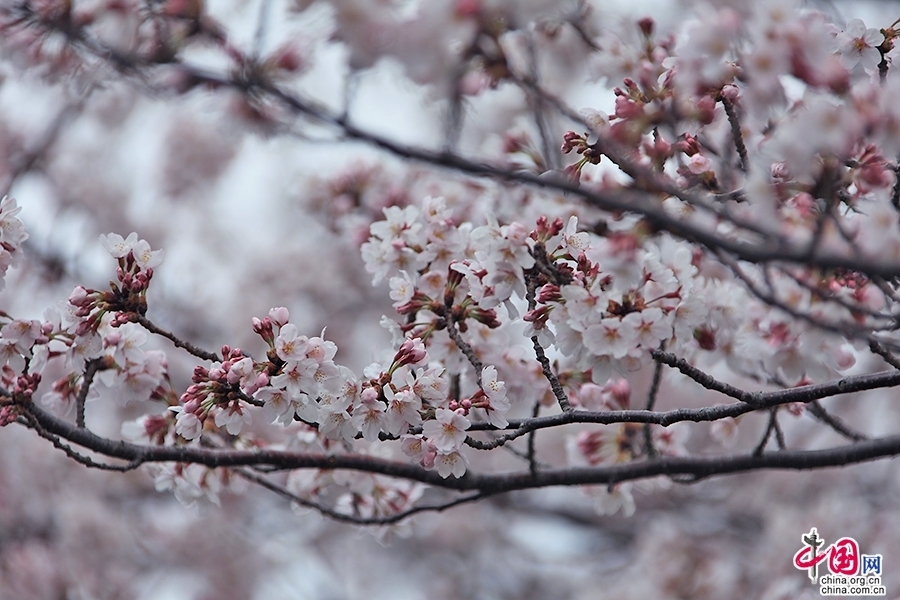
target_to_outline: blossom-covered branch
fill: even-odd
[[[429,170],[403,194],[373,169],[329,184],[320,205],[352,221],[362,265],[376,287],[385,283],[397,317],[380,320],[393,341],[370,349],[373,362],[361,370],[342,364],[336,337],[310,331],[282,305],[250,322],[257,349],[226,344],[214,353],[155,323],[149,289],[166,256],[137,235],[102,234],[100,242],[115,263],[115,277],[104,290],[77,285],[67,299],[37,318],[0,313],[0,425],[23,424],[86,467],[127,470],[144,465],[160,490],[171,490],[183,503],[218,502],[220,493],[248,480],[296,503],[357,524],[387,524],[424,510],[440,510],[500,493],[558,485],[587,487],[602,511],[634,511],[631,482],[658,476],[682,482],[751,470],[825,468],[900,454],[900,437],[872,437],[822,403],[832,397],[900,386],[900,370],[877,371],[882,360],[896,367],[900,226],[896,197],[900,78],[893,73],[897,22],[876,30],[855,19],[839,29],[820,14],[766,2],[742,9],[705,6],[677,32],[663,32],[647,17],[620,32],[598,31],[547,8],[524,11],[506,3],[455,2],[422,7],[372,20],[385,31],[359,33],[360,15],[335,2],[332,38],[346,44],[350,70],[366,69],[379,57],[398,59],[407,76],[445,102],[451,130],[439,145],[413,145],[357,124],[349,88],[340,109],[303,90],[301,78],[315,59],[299,38],[266,52],[262,33],[245,49],[197,3],[153,2],[142,11],[117,8],[135,22],[128,45],[106,39],[103,11],[51,0],[0,5],[2,43],[42,68],[126,80],[138,90],[187,96],[202,89],[231,97],[244,121],[288,140],[313,136],[350,147],[355,141]],[[609,82],[614,113],[568,107],[541,62],[556,57],[551,29],[572,32],[596,78]],[[504,84],[521,93],[530,110],[529,131],[495,130],[503,144],[493,154],[468,150],[463,143],[465,104]],[[26,230],[15,199],[0,202],[0,278],[22,260]],[[142,412],[121,428],[124,441],[96,435],[84,405],[95,401]],[[807,413],[833,437],[852,440],[820,451],[797,448],[789,422]],[[743,428],[753,442],[745,451],[710,452],[686,438],[706,426],[710,443],[730,446]],[[487,463],[484,454],[506,447],[528,463],[515,471]],[[419,503],[426,486],[470,494],[433,504]],[[697,385],[735,401],[714,405],[691,397]],[[190,367],[190,383],[172,381],[170,359]],[[438,24],[433,39],[408,38],[409,30]],[[645,410],[631,408],[637,386],[648,389]],[[536,431],[566,452],[541,453]],[[159,337],[175,345],[172,355],[147,345]],[[370,187],[377,199],[361,210]],[[783,86],[791,77],[803,92]]]

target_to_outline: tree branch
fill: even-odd
[[[552,486],[603,485],[660,476],[689,476],[694,480],[715,476],[765,469],[809,470],[860,463],[900,454],[900,434],[823,450],[805,451],[782,451],[761,455],[677,457],[664,456],[644,461],[605,466],[578,468],[572,467],[498,474],[477,474],[470,472],[458,479],[453,478],[443,479],[435,471],[427,471],[419,466],[394,462],[369,456],[312,454],[266,450],[217,450],[192,446],[144,446],[104,439],[86,430],[75,428],[31,406],[28,411],[47,431],[103,454],[137,463],[162,462],[198,463],[210,468],[270,465],[283,470],[304,469],[344,469],[386,475],[429,484],[441,488],[493,494]]]

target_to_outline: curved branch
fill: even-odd
[[[565,391],[560,383],[558,378],[552,371],[549,361],[546,356],[537,336],[535,335],[530,338],[532,342],[536,357],[542,368],[542,373],[549,383],[556,399],[561,409],[565,413],[569,412],[573,410]]]
[[[131,320],[141,325],[150,332],[163,337],[169,340],[177,347],[183,349],[198,358],[213,362],[218,362],[222,360],[217,354],[202,349],[188,342],[182,340],[173,334],[165,330],[161,329],[144,316],[135,313],[131,315]]]
[[[900,454],[900,434],[823,450],[807,451],[781,451],[760,455],[661,457],[634,463],[582,468],[563,468],[496,474],[466,473],[462,478],[441,478],[436,471],[428,471],[417,465],[396,462],[365,455],[332,455],[270,450],[220,450],[191,446],[147,446],[106,439],[84,429],[80,429],[29,404],[25,411],[48,432],[106,456],[130,461],[134,464],[153,462],[177,462],[201,464],[210,468],[266,465],[282,470],[306,469],[349,470],[380,474],[428,484],[441,488],[464,491],[476,490],[484,494],[491,494],[550,486],[603,485],[660,476],[688,476],[693,480],[714,476],[769,468],[801,470],[847,465]],[[580,414],[574,411],[557,416],[564,417]],[[783,390],[773,395],[795,390]]]
[[[729,396],[752,406],[756,406],[760,403],[757,395],[740,389],[723,382],[718,381],[710,375],[691,365],[684,359],[660,350],[651,350],[651,356],[658,362],[676,369],[705,388]]]
[[[717,98],[722,104],[729,122],[734,143],[739,156],[741,170],[746,174],[749,170],[749,160],[747,148],[744,142],[740,123],[734,105],[730,99],[720,93]]]
[[[482,388],[482,375],[483,365],[476,355],[470,344],[463,339],[453,320],[448,318],[446,321],[446,328],[449,336],[456,346],[462,352],[473,367],[476,380],[478,387]]]
[[[444,503],[432,505],[418,505],[392,515],[377,517],[363,517],[341,513],[319,503],[305,499],[276,484],[261,476],[249,472],[245,469],[238,469],[237,473],[243,478],[284,498],[299,505],[315,510],[332,519],[357,525],[389,525],[397,523],[415,514],[423,512],[441,512],[450,508],[464,504],[478,501],[492,495],[485,493],[474,493],[462,496]]]

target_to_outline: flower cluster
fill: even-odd
[[[171,389],[166,354],[147,347],[150,332],[166,335],[148,320],[148,288],[165,254],[134,234],[101,236],[100,241],[118,266],[108,289],[75,288],[66,302],[35,320],[0,314],[0,363],[4,395],[0,426],[16,421],[33,395],[59,416],[79,406],[79,427],[84,425],[83,403],[101,396],[97,381],[123,406],[156,399],[166,408],[126,425],[122,435],[153,445],[232,448],[279,448],[335,455],[350,453],[403,459],[446,478],[464,478],[477,449],[499,447],[527,434],[541,411],[611,414],[630,409],[632,386],[667,352],[691,368],[783,387],[819,382],[851,368],[866,347],[897,346],[897,279],[883,276],[900,258],[900,189],[895,158],[900,152],[900,77],[894,71],[896,24],[876,30],[855,19],[839,29],[815,11],[794,12],[796,1],[766,0],[755,7],[707,6],[678,33],[660,33],[650,17],[595,37],[589,22],[560,21],[552,4],[447,0],[383,14],[354,3],[334,8],[334,38],[347,44],[350,68],[364,68],[383,55],[397,58],[411,79],[446,93],[441,73],[455,72],[453,97],[481,95],[504,80],[524,88],[533,103],[559,108],[535,81],[544,64],[565,54],[565,38],[579,38],[588,71],[613,85],[609,116],[595,107],[581,110],[581,131],[531,133],[517,121],[484,137],[502,148],[500,179],[540,185],[520,190],[502,183],[431,184],[423,171],[402,179],[380,167],[359,165],[319,185],[312,198],[358,245],[374,286],[386,282],[399,322],[383,317],[394,343],[360,374],[337,362],[338,346],[324,335],[305,334],[283,306],[251,322],[264,347],[261,353],[226,345],[215,355],[175,341],[206,365],[194,367],[190,384],[182,394]],[[235,88],[252,91],[237,99],[247,116],[308,105],[287,101],[290,87],[269,85],[312,68],[314,50],[292,42],[252,60],[226,41],[195,3],[162,3],[153,14],[178,40],[144,39],[133,46],[169,49],[141,62],[178,63],[178,54],[203,33],[233,66]],[[375,517],[404,511],[420,497],[422,487],[372,474],[359,476],[322,469],[291,474],[285,488],[302,500],[328,504],[341,513]],[[583,428],[569,438],[570,463],[595,468],[685,453],[681,429],[633,422]],[[172,490],[184,503],[218,502],[220,489],[234,486],[235,472],[179,462],[154,468],[158,489]],[[0,280],[18,262],[26,235],[15,199],[0,200]],[[35,18],[77,37],[88,34],[66,2],[48,2]],[[630,482],[594,491],[601,510],[635,510]],[[739,420],[728,418],[712,425],[711,437],[727,443],[737,438]],[[537,20],[527,44],[512,24],[521,19]],[[46,39],[19,39],[37,61]],[[28,30],[19,22],[0,22],[17,40]],[[540,467],[532,443],[524,456],[533,475]],[[513,431],[484,443],[485,429]],[[662,378],[656,371],[649,406]],[[274,88],[285,96],[265,104]],[[379,36],[364,26],[381,25]]]
[[[149,337],[139,324],[129,322],[136,312],[143,313],[146,309],[146,290],[153,273],[152,268],[162,261],[162,251],[152,251],[146,241],[139,240],[134,233],[125,240],[115,234],[100,237],[111,255],[119,259],[118,284],[112,284],[111,290],[105,292],[76,287],[68,302],[45,311],[43,321],[14,319],[1,315],[6,321],[0,330],[0,359],[4,364],[4,372],[31,376],[36,386],[50,361],[60,362],[69,373],[54,382],[51,389],[41,396],[41,402],[57,414],[69,414],[86,380],[82,372],[90,363],[93,377],[115,392],[115,397],[120,404],[163,397],[167,366],[165,354],[157,350],[143,350]],[[21,240],[27,237],[11,219],[9,228]],[[96,388],[81,400],[97,398]]]
[[[310,337],[300,334],[286,307],[273,308],[265,318],[253,318],[253,330],[268,344],[266,359],[258,362],[238,348],[222,347],[222,360],[208,368],[196,366],[190,385],[176,405],[168,407],[173,419],[164,415],[130,424],[127,435],[159,444],[173,443],[172,433],[189,442],[199,440],[205,432],[221,431],[252,444],[246,428],[253,423],[252,413],[258,409],[269,423],[309,428],[323,448],[336,452],[350,451],[359,440],[370,443],[386,439],[400,439],[403,452],[427,468],[437,470],[443,477],[463,475],[467,461],[460,451],[470,424],[467,416],[474,416],[500,427],[506,426],[505,413],[510,409],[504,385],[493,366],[483,367],[480,388],[466,398],[455,400],[448,396],[449,384],[442,367],[428,365],[429,357],[421,338],[404,340],[389,363],[369,365],[364,379],[358,379],[350,370],[335,363],[336,345],[320,336]],[[324,484],[319,480],[314,488],[319,491]]]

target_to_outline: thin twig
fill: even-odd
[[[41,437],[51,442],[54,447],[62,451],[71,459],[89,468],[119,472],[124,472],[131,471],[139,467],[144,462],[139,459],[132,460],[127,465],[114,465],[96,462],[91,458],[76,451],[70,446],[62,442],[59,437],[48,432],[40,425],[38,421],[29,415],[23,415],[16,421],[33,430]]]
[[[767,422],[767,426],[762,438],[753,451],[753,455],[758,457],[762,455],[769,440],[773,432],[774,432],[777,421],[777,409],[775,408],[769,410],[769,417]]]
[[[569,412],[573,410],[566,393],[559,381],[558,377],[553,372],[549,361],[546,356],[537,336],[536,335],[531,337],[532,344],[537,358],[541,365],[543,374],[550,384],[553,393],[559,405],[563,412]]]
[[[653,411],[655,405],[661,382],[662,369],[663,363],[657,360],[654,370],[645,408],[648,411]],[[657,452],[653,443],[652,430],[651,424],[645,422],[643,429],[647,456],[651,458],[657,456]],[[661,342],[659,350],[664,352],[665,343]]]
[[[853,303],[819,286],[814,285],[788,270],[782,269],[778,271],[789,277],[799,285],[809,291],[818,298],[827,302],[832,302],[839,305],[852,313],[867,315],[875,319],[880,319],[886,322],[894,322],[893,317],[889,314],[873,310],[861,305]],[[878,329],[878,326],[873,325],[873,329]]]
[[[869,349],[874,353],[881,357],[883,360],[896,369],[900,370],[900,360],[882,344],[876,341],[870,341],[869,345]]]
[[[554,169],[559,168],[559,155],[555,150],[555,146],[552,142],[547,123],[547,116],[542,96],[533,90],[540,90],[537,52],[535,42],[532,35],[528,35],[526,44],[528,55],[529,70],[528,79],[534,84],[524,89],[531,100],[533,117],[541,142],[541,152],[543,156],[543,161],[547,168]]]
[[[188,342],[182,340],[173,334],[158,327],[148,319],[142,315],[135,313],[131,315],[131,319],[141,325],[150,332],[164,337],[172,342],[176,347],[181,348],[200,359],[219,363],[222,359],[215,353],[206,351]]]
[[[236,469],[235,472],[243,478],[301,506],[315,510],[337,521],[351,523],[357,525],[389,525],[397,523],[415,514],[423,512],[441,512],[450,508],[486,498],[491,494],[480,493],[468,494],[442,504],[416,506],[392,515],[388,515],[377,517],[364,517],[338,512],[320,503],[303,498],[276,484],[263,477],[244,469]]]
[[[57,141],[65,126],[81,109],[87,97],[95,87],[91,85],[78,101],[67,105],[58,113],[33,147],[19,156],[17,161],[15,157],[7,167],[6,178],[0,186],[0,197],[7,195],[18,178],[35,168],[53,144]]]
[[[538,464],[536,460],[535,450],[536,434],[537,430],[533,430],[528,434],[527,443],[527,457],[529,464],[529,472],[534,476],[536,476],[538,471]],[[534,419],[539,416],[541,405],[540,399],[536,399],[532,412],[532,418]]]
[[[779,450],[786,450],[786,444],[783,431],[780,423],[777,418],[777,414],[778,408],[773,409],[773,425],[775,436],[777,446]]]
[[[687,361],[672,354],[657,350],[651,350],[651,356],[657,361],[678,370],[705,388],[724,394],[757,408],[760,401],[760,394],[747,392],[723,382],[718,381],[710,375],[691,365]]]
[[[716,252],[717,256],[722,263],[729,267],[734,275],[745,284],[748,291],[764,303],[779,309],[796,319],[803,321],[819,329],[840,335],[849,338],[858,339],[869,342],[875,339],[867,330],[849,323],[831,323],[823,321],[811,315],[798,310],[777,298],[771,290],[774,289],[769,272],[764,267],[762,273],[770,288],[769,292],[764,290],[746,274],[736,260],[721,252]]]
[[[76,397],[76,427],[85,428],[85,406],[87,397],[95,375],[102,367],[102,359],[95,359],[87,362],[85,371],[82,380],[82,384]]]
[[[891,199],[891,204],[896,210],[900,211],[900,165],[889,165],[888,166],[894,173],[895,181],[892,188]]]
[[[819,401],[813,401],[807,405],[807,411],[816,418],[822,422],[828,425],[835,431],[845,437],[853,441],[863,441],[869,439],[868,436],[853,430],[849,427],[842,420],[826,411]]]
[[[476,355],[471,346],[464,340],[451,319],[446,319],[446,327],[449,336],[460,350],[466,357],[475,370],[475,375],[478,386],[482,388],[482,375],[483,365]]]
[[[736,113],[735,108],[731,100],[721,93],[716,97],[722,104],[729,122],[734,143],[740,159],[740,169],[746,174],[749,170],[749,159],[747,149],[743,139],[740,122]]]

